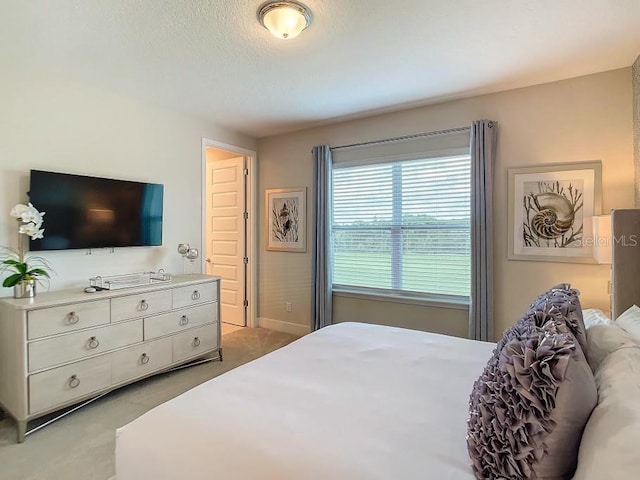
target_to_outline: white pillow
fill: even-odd
[[[592,325],[607,324],[613,324],[612,320],[601,310],[597,309],[584,309],[583,312],[583,319],[586,329],[589,329]]]
[[[587,360],[594,374],[597,372],[598,368],[602,362],[607,356],[616,351],[623,348],[640,348],[640,343],[631,334],[614,324],[596,324],[587,330]]]
[[[637,305],[633,305],[619,316],[614,322],[638,340],[640,340],[640,309]]]
[[[637,478],[640,467],[640,456],[637,451],[640,440],[640,405],[638,398],[640,391],[640,348],[622,348],[610,354],[602,362],[595,376],[599,399],[598,404],[591,414],[583,433],[579,449],[578,466],[573,478],[577,480],[628,479]]]

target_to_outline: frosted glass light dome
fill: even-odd
[[[282,39],[291,39],[296,37],[306,28],[310,25],[312,17],[309,8],[299,2],[291,1],[279,1],[277,2],[269,2],[261,6],[258,12],[258,17],[262,25],[270,31],[275,36]]]

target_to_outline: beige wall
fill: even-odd
[[[636,60],[632,67],[633,97],[633,127],[634,147],[635,181],[635,207],[640,209],[640,55]]]
[[[261,223],[264,215],[263,193],[266,188],[312,186],[311,147],[318,144],[338,145],[468,125],[475,119],[488,118],[499,122],[499,135],[494,184],[495,248],[495,329],[497,335],[516,320],[538,293],[558,282],[570,282],[582,291],[582,300],[585,307],[599,307],[608,310],[609,300],[607,289],[610,271],[608,266],[532,262],[507,260],[507,169],[511,167],[595,160],[603,161],[603,211],[633,206],[634,188],[631,68],[618,70],[552,83],[355,120],[259,140],[259,197],[261,201]],[[259,263],[259,317],[309,326],[311,289],[311,248],[305,253],[266,252],[261,247]],[[466,332],[466,312],[413,306],[400,307],[395,303],[337,298],[334,305],[336,321],[367,320],[377,323],[400,324],[416,328],[460,335]],[[284,306],[287,301],[293,302],[293,312],[287,313]],[[260,246],[264,241],[264,224],[260,223]],[[309,215],[313,190],[309,188]]]
[[[16,246],[16,225],[8,216],[9,209],[17,203],[27,201],[29,169],[39,169],[161,183],[165,185],[163,247],[116,249],[114,254],[107,249],[94,250],[91,256],[85,250],[44,253],[56,272],[51,281],[51,288],[86,285],[90,276],[117,274],[161,268],[171,272],[182,273],[182,259],[176,251],[177,244],[185,241],[200,248],[201,238],[201,198],[202,136],[251,149],[258,147],[255,139],[234,133],[202,120],[148,105],[127,97],[94,89],[64,78],[44,78],[12,70],[3,72],[0,78],[0,236],[0,245]],[[0,289],[0,296],[12,294],[9,289]]]
[[[407,328],[463,337],[468,336],[468,309],[426,307],[418,305],[375,300],[364,300],[344,294],[334,294],[333,312],[336,322],[355,321],[365,321],[369,323]]]

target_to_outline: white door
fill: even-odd
[[[246,325],[245,293],[246,289],[245,274],[246,238],[245,208],[245,161],[244,157],[207,162],[207,179],[206,198],[207,202],[206,235],[206,254],[207,274],[221,276],[221,317],[223,322],[244,326]]]

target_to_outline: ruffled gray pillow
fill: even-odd
[[[492,356],[489,362],[497,361],[498,356],[506,344],[515,339],[521,339],[537,332],[540,328],[544,328],[549,322],[553,323],[556,330],[561,333],[570,333],[572,330],[567,326],[566,318],[559,309],[550,304],[544,303],[536,308],[532,308],[520,319],[514,324],[506,329],[494,348]]]
[[[586,328],[584,324],[582,310],[579,298],[580,292],[571,288],[570,284],[560,284],[553,287],[538,297],[530,306],[529,312],[547,309],[554,307],[564,317],[568,328],[578,341],[580,346],[586,355],[587,349]]]
[[[575,337],[570,333],[559,332],[554,321],[549,321],[539,328],[531,318],[524,318],[506,331],[497,356],[492,357],[474,386],[470,399],[470,417],[468,421],[467,445],[476,479],[519,479],[568,478],[575,470],[578,448],[583,429],[597,401],[596,386],[590,369]]]

